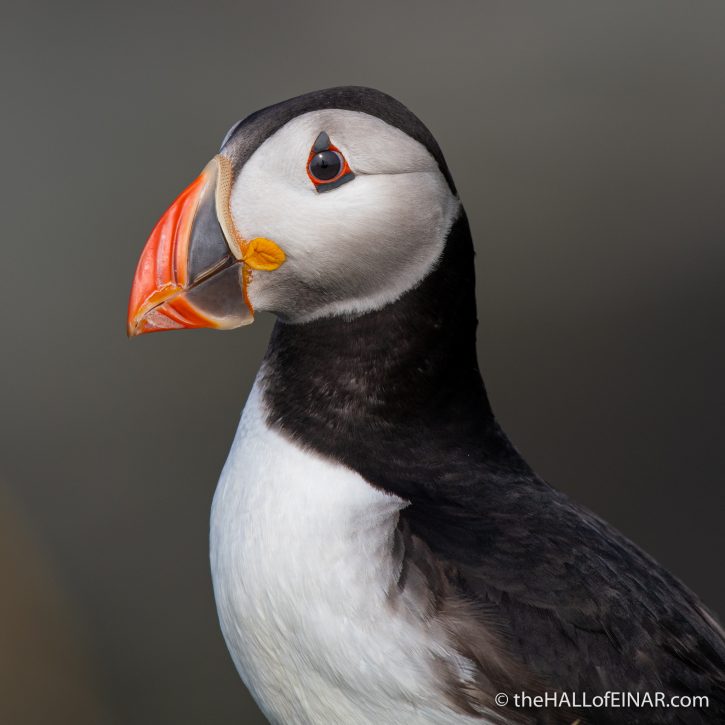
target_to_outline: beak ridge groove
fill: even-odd
[[[127,331],[129,336],[165,330],[207,327],[219,329],[233,328],[253,321],[252,311],[245,303],[241,258],[231,246],[218,214],[219,206],[229,206],[220,199],[230,187],[228,160],[217,155],[201,173],[174,201],[153,229],[139,260],[133,282],[128,306]],[[225,183],[220,196],[220,180]]]

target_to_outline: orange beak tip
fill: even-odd
[[[219,155],[207,165],[198,178],[177,197],[155,226],[143,250],[136,269],[130,295],[127,319],[127,334],[129,338],[160,331],[199,328],[230,329],[253,322],[253,310],[247,294],[250,269],[274,270],[285,261],[285,254],[273,241],[263,238],[255,238],[246,246],[244,260],[234,253],[239,243],[229,212],[230,165]],[[236,243],[230,243],[230,234]]]

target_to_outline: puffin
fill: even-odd
[[[404,105],[384,92],[362,87],[336,87],[299,96],[251,114],[230,128],[217,154],[166,211],[146,241],[133,281],[128,310],[128,335],[189,328],[231,329],[251,323],[258,312],[271,312],[277,319],[213,498],[210,529],[211,572],[220,626],[239,675],[269,722],[283,724],[361,724],[725,723],[725,635],[715,617],[687,587],[613,527],[542,480],[513,446],[494,417],[477,361],[474,250],[467,218],[440,147],[426,126]]]

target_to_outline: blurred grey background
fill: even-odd
[[[234,333],[186,332],[126,340],[124,326],[128,290],[138,255],[158,216],[213,155],[229,125],[252,110],[306,91],[338,84],[374,85],[398,97],[427,123],[444,149],[472,223],[477,247],[481,358],[491,398],[507,432],[544,477],[622,529],[723,614],[725,332],[725,2],[509,2],[288,2],[3,3],[0,29],[2,188],[0,540],[0,720],[4,723],[260,724],[262,720],[234,671],[218,629],[207,562],[208,513],[214,487],[273,320]]]

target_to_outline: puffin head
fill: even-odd
[[[255,310],[270,311],[292,324],[332,315],[355,315],[382,308],[419,283],[435,267],[460,206],[454,186],[439,147],[428,130],[406,107],[388,95],[368,88],[342,87],[303,95],[254,113],[230,128],[218,154],[170,206],[152,232],[139,260],[130,296],[128,316],[128,335],[173,329],[204,327],[228,329],[252,322]]]

